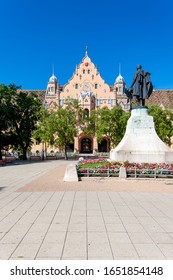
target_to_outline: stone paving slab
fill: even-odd
[[[173,259],[173,180],[137,180],[101,179],[85,180],[81,182],[62,182],[67,163],[63,161],[51,161],[1,167],[0,172],[0,259],[82,259]]]

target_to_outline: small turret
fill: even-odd
[[[57,79],[55,75],[53,74],[55,73],[53,73],[49,80],[47,87],[47,95],[56,95],[56,91],[57,92],[59,88],[59,84]]]
[[[120,71],[120,65],[119,67],[119,73],[118,77],[117,77],[115,82],[114,85],[114,90],[118,93],[116,94],[120,95],[125,93],[125,83],[124,79],[121,74]]]

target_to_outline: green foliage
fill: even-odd
[[[40,111],[40,116],[39,120],[37,124],[36,130],[35,130],[33,135],[36,140],[38,140],[43,143],[47,143],[51,145],[54,143],[53,132],[52,125],[51,127],[52,121],[52,113],[53,111],[46,110],[46,109],[42,107]]]
[[[171,143],[171,138],[173,135],[173,113],[171,110],[167,110],[169,109],[164,110],[160,107],[155,105],[150,105],[149,108],[149,115],[153,116],[156,132],[163,142],[164,142],[168,145],[172,144]]]
[[[81,168],[92,168],[106,166],[110,163],[108,161],[104,161],[102,162],[98,162],[90,163],[86,163],[81,166]]]
[[[73,107],[68,105],[66,108],[61,108],[56,111],[52,116],[52,127],[54,139],[54,144],[58,146],[63,147],[65,152],[65,157],[67,160],[67,153],[66,149],[67,145],[72,143],[74,142],[74,138],[77,134],[77,130],[76,125],[77,125],[76,116],[74,108]]]
[[[52,125],[54,131],[55,143],[56,144],[60,146],[64,146],[68,144],[69,143],[73,143],[74,139],[73,139],[76,134],[76,129],[75,124],[76,126],[76,120],[74,112],[70,112],[72,111],[68,109],[70,108],[64,108],[66,109],[60,108],[62,109],[57,110],[55,114],[54,115],[54,119],[51,120],[53,120]]]
[[[82,111],[77,101],[76,101],[72,104],[69,99],[66,102],[66,107],[64,108],[58,107],[60,108],[54,108],[54,110],[50,111],[42,110],[42,116],[38,124],[37,129],[34,134],[35,139],[36,138],[40,138],[43,142],[46,142],[52,145],[58,146],[63,148],[65,152],[65,157],[67,160],[67,153],[66,149],[67,145],[74,143],[74,138],[77,134],[77,128],[80,124],[82,116]]]
[[[95,135],[97,127],[97,117],[98,115],[96,110],[92,110],[90,111],[90,115],[91,116],[87,117],[86,118],[84,114],[83,123],[81,124],[81,128],[86,135],[91,136]]]
[[[120,106],[116,106],[111,109],[111,110],[106,107],[103,108],[98,110],[97,125],[97,134],[98,142],[101,142],[103,138],[103,135],[106,135],[108,140],[109,146],[109,150],[111,145],[116,146],[121,140],[125,132],[127,121],[131,114],[124,112]]]
[[[8,117],[7,119],[8,111],[8,105],[7,98],[8,96],[4,93],[6,92],[6,88],[4,85],[0,85],[0,159],[2,159],[2,155],[1,150],[6,149],[7,149],[10,143],[9,122]]]
[[[12,84],[8,86],[0,85],[0,95],[1,99],[0,104],[0,119],[3,120],[4,118],[4,126],[0,128],[0,136],[4,133],[5,137],[5,142],[12,147],[17,148],[21,148],[23,152],[23,159],[27,159],[26,156],[27,149],[32,145],[32,139],[33,131],[36,127],[36,124],[39,118],[39,114],[41,106],[41,102],[35,94],[31,93],[26,93],[20,90],[20,88]]]

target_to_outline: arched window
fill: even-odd
[[[85,118],[89,118],[89,110],[86,108],[84,111],[84,116]]]

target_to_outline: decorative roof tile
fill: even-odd
[[[148,104],[152,104],[160,106],[164,108],[171,109],[173,109],[173,90],[155,90],[151,95],[147,101],[146,99],[146,105]]]

